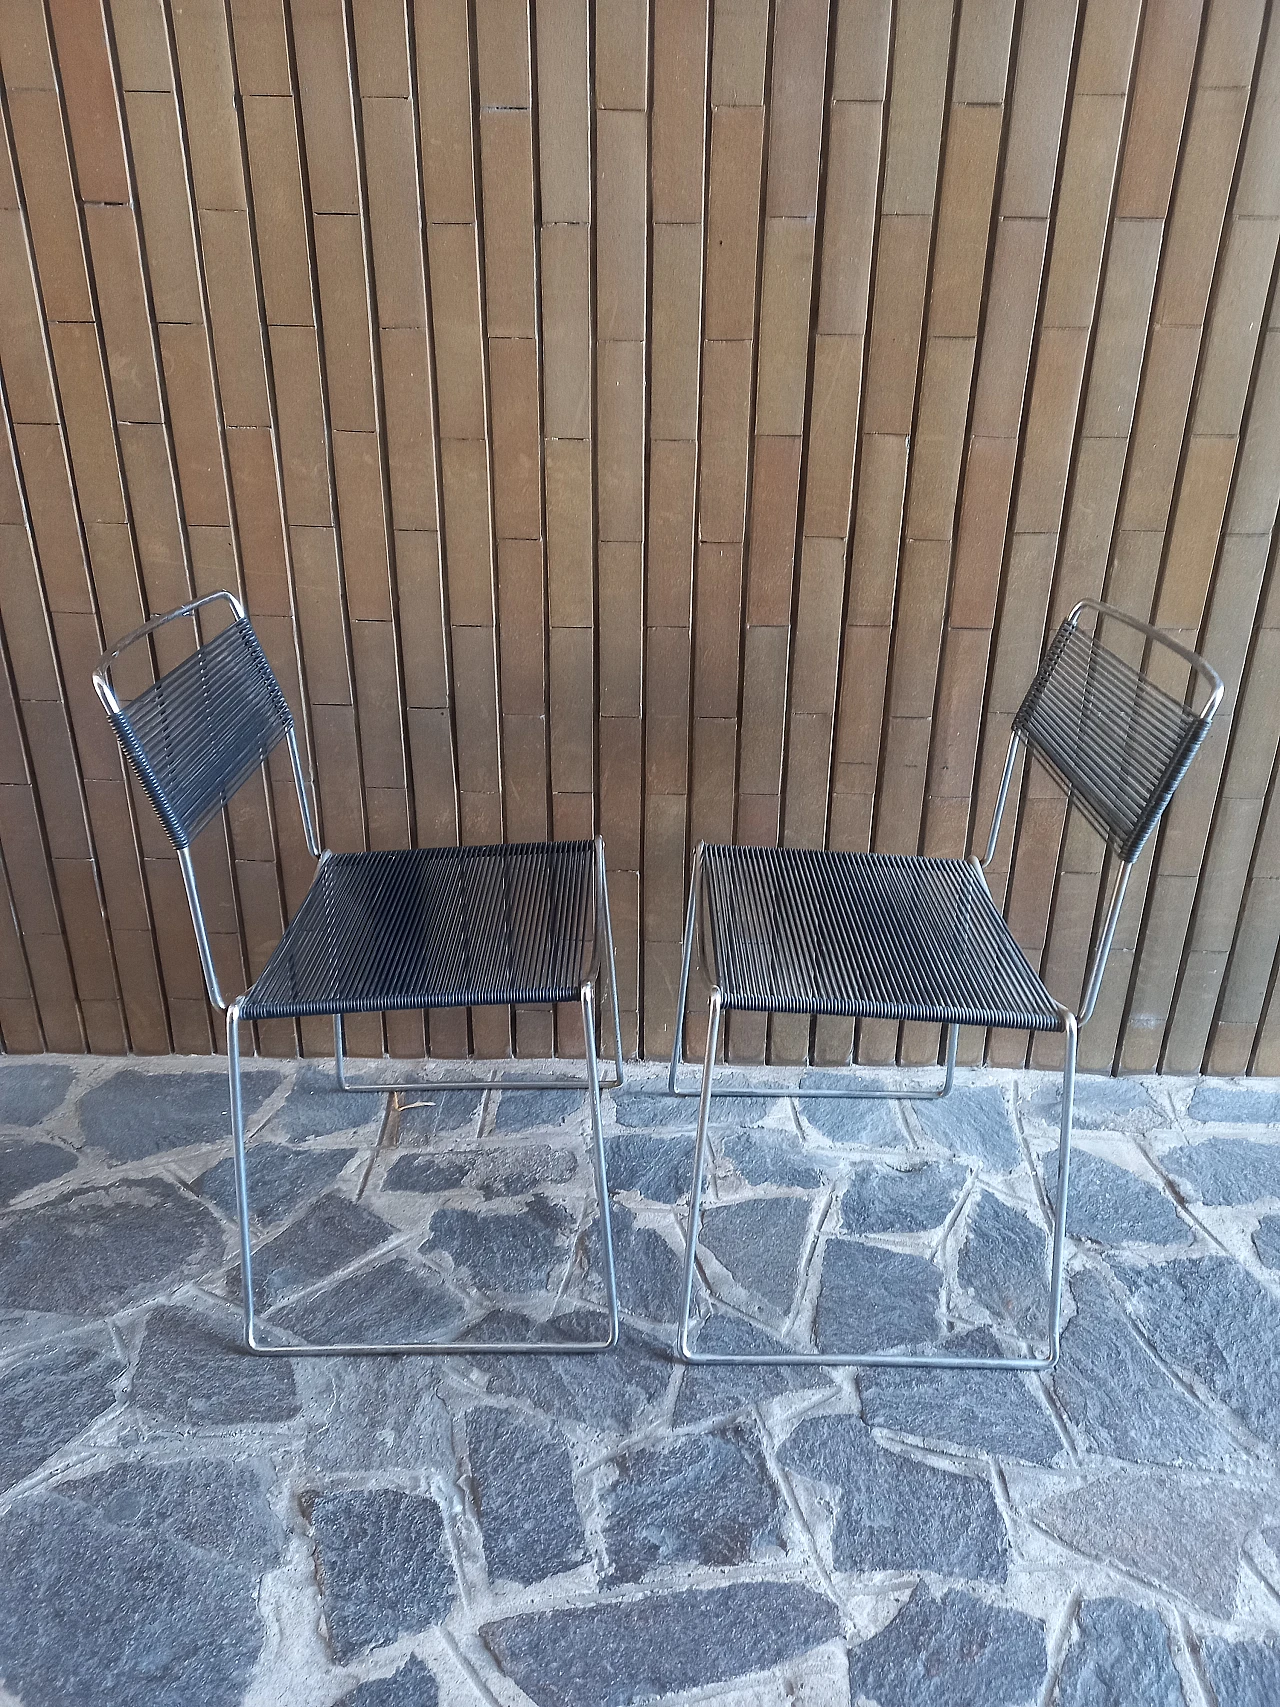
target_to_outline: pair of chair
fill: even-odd
[[[669,1093],[699,1099],[677,1351],[686,1362],[893,1365],[1044,1370],[1057,1361],[1077,1031],[1093,1011],[1131,868],[1203,738],[1223,692],[1221,680],[1193,651],[1112,607],[1084,600],[1061,625],[1016,716],[984,857],[961,859],[699,845],[689,895]],[[93,679],[125,752],[178,851],[210,1002],[225,1013],[247,1347],[258,1353],[289,1356],[381,1353],[562,1354],[606,1350],[618,1342],[619,1314],[600,1094],[625,1082],[603,841],[338,853],[319,849],[291,710],[238,599],[220,591],[147,622],[103,657]],[[722,1016],[732,1010],[924,1021],[947,1029],[943,1082],[921,1094],[838,1086],[805,1095],[945,1097],[953,1088],[959,1025],[1064,1033],[1065,1059],[1050,1282],[1048,1346],[1045,1356],[960,1356],[911,1352],[738,1354],[699,1352],[690,1342],[710,1107]],[[344,1068],[344,1014],[568,1001],[581,1005],[609,1327],[601,1339],[272,1345],[257,1338],[240,1059],[241,1025],[270,1018],[333,1017],[337,1084],[343,1090],[553,1089],[585,1083],[564,1078],[447,1077],[424,1083],[349,1083]],[[1117,871],[1077,1010],[1052,997],[1016,943],[986,883],[1020,746],[1037,759],[1106,840]],[[190,851],[192,840],[283,740],[288,746],[304,832],[318,867],[310,889],[263,971],[247,992],[227,1003],[220,990]],[[110,673],[121,654],[181,617],[196,622],[196,648],[122,705]],[[695,945],[712,984],[701,1086],[687,1089],[678,1076]],[[602,1086],[595,1010],[604,978],[614,1017],[614,1077]],[[1101,643],[1104,620],[1128,635],[1137,663]],[[203,641],[199,624],[224,600],[232,620]],[[1195,678],[1210,687],[1203,709],[1192,709]],[[761,1095],[755,1086],[720,1088],[718,1096]],[[1176,670],[1165,684],[1155,678],[1157,659]]]

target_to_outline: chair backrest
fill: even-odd
[[[144,625],[103,658],[94,680],[124,750],[178,850],[185,849],[283,739],[293,735],[293,716],[247,617],[231,595],[219,594],[233,605],[233,621],[123,706],[116,701],[106,676],[112,659],[156,628],[211,601],[203,599]]]
[[[1014,730],[1126,865],[1132,863],[1164,810],[1203,739],[1223,692],[1220,678],[1201,658],[1172,638],[1110,606],[1084,600],[1059,628],[1013,721]],[[1134,648],[1142,661],[1136,667],[1099,640],[1102,622],[1115,621],[1142,638]],[[1152,659],[1158,655],[1174,666],[1187,690],[1180,699],[1153,680]],[[1193,672],[1211,685],[1210,698],[1200,711],[1192,710],[1190,680]],[[1092,634],[1080,628],[1081,615],[1096,612]]]

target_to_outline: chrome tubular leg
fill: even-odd
[[[682,953],[682,960],[671,1062],[668,1081],[669,1094],[696,1094],[677,1091],[677,1076],[682,1057],[684,1027],[696,921],[696,914],[701,867],[701,849],[695,856],[691,878]]]
[[[1051,1266],[1049,1322],[1049,1343],[1048,1368],[1057,1364],[1060,1348],[1060,1320],[1064,1248],[1069,1181],[1077,1044],[1077,1023],[1074,1016],[1068,1016],[1066,1026],[1059,1151]]]
[[[586,984],[581,993],[585,1048],[589,1076],[592,1125],[592,1153],[599,1205],[609,1319],[609,1334],[597,1349],[608,1349],[616,1345],[619,1335],[619,1310],[611,1214],[604,1146],[592,989]]]
[[[349,1090],[353,1088],[347,1082],[345,1075],[345,1030],[343,1016],[335,1013],[333,1020],[336,1076],[338,1088],[342,1090]]]
[[[697,1243],[700,1227],[702,1193],[705,1174],[707,1139],[712,1082],[721,1018],[721,995],[717,989],[712,991],[708,1022],[708,1031],[700,1097],[687,1237],[681,1312],[677,1338],[677,1354],[686,1362],[704,1361],[690,1348],[689,1335],[691,1327],[692,1297],[696,1266]]]
[[[603,837],[596,837],[597,878],[601,918],[603,923],[611,1008],[614,1027],[614,1057],[616,1084],[611,1089],[620,1088],[624,1082],[624,1066],[617,984],[615,952],[608,893]]]
[[[239,1001],[235,1001],[227,1008],[227,1054],[234,1171],[236,1183],[245,1326],[245,1344],[248,1349],[256,1351],[252,1268],[239,1036]]]

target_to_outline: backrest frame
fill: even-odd
[[[112,664],[126,651],[169,623],[185,618],[195,618],[197,611],[223,600],[231,607],[235,621],[245,626],[261,650],[241,602],[231,592],[219,589],[145,622],[104,653],[93,673],[93,685],[119,735],[122,725],[143,748],[112,685],[110,675]],[[212,951],[188,842],[178,840],[169,824],[165,826],[175,847],[183,877],[208,995],[212,1004],[222,1011],[226,1006],[214,964]],[[318,859],[323,858],[303,772],[294,719],[290,711],[283,725],[283,736],[287,743],[305,837],[309,851]],[[278,683],[266,665],[272,686],[289,712]],[[198,626],[196,654],[207,642],[200,642]],[[150,795],[153,789],[138,773]],[[130,756],[134,771],[138,771],[137,761]],[[248,773],[261,769],[265,759]],[[245,775],[235,787],[243,786]]]

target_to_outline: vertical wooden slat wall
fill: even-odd
[[[1202,647],[1228,685],[1212,734],[1137,871],[1083,1062],[1096,1071],[1280,1073],[1280,596],[1274,550],[1280,475],[1280,17],[1262,0],[0,0],[0,1042],[5,1050],[217,1050],[174,852],[122,762],[89,680],[100,650],[146,617],[221,586],[242,595],[298,718],[327,846],[348,849],[605,834],[627,1052],[669,1051],[690,854],[700,839],[958,855],[984,836],[1017,702],[1055,625],[1078,598],[1102,596]],[[1019,770],[993,879],[1014,930],[1053,987],[1074,995],[1111,876],[1098,843],[1039,772]],[[311,876],[287,762],[279,754],[196,846],[217,968],[234,990],[258,972]],[[360,1053],[540,1056],[582,1048],[576,1010],[361,1016],[348,1030]],[[934,1061],[937,1028],[733,1016],[726,1051],[736,1061]],[[970,1033],[964,1060],[1052,1065],[1055,1040]],[[327,1052],[328,1022],[262,1025],[263,1053]]]

